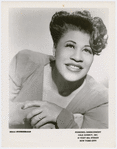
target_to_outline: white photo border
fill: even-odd
[[[1,35],[2,33],[1,41],[2,45],[1,52],[1,61],[2,71],[1,69],[2,75],[2,103],[2,117],[1,115],[2,121],[2,146],[5,147],[31,147],[29,148],[36,147],[54,147],[73,148],[80,148],[101,147],[112,148],[116,147],[116,113],[116,87],[115,76],[116,72],[115,65],[116,60],[115,55],[116,57],[115,48],[115,2],[109,1],[111,2],[103,2],[105,1],[99,2],[80,2],[82,1],[76,2],[78,1],[70,2],[72,1],[56,2],[53,1],[49,2],[13,2],[5,2],[5,1],[1,3],[1,19],[2,23],[1,28]],[[31,133],[10,133],[10,131],[8,127],[9,99],[9,80],[8,76],[9,72],[9,48],[8,21],[9,8],[18,8],[22,7],[27,8],[53,8],[60,7],[60,8],[64,6],[66,8],[76,8],[76,4],[77,4],[79,9],[80,7],[87,8],[108,8],[109,10],[109,48],[111,48],[110,54],[109,65],[109,120],[109,129],[105,129],[97,130],[95,129],[95,131],[101,131],[100,135],[99,136],[99,140],[96,142],[86,142],[82,143],[78,142],[77,135],[78,134],[75,134],[76,129],[70,130],[72,129],[62,130],[31,130]],[[87,131],[87,130],[82,129],[84,130],[82,131]]]

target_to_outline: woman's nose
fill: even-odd
[[[70,59],[71,59],[77,62],[83,62],[82,52],[79,50],[78,50],[74,51],[75,52],[71,55]]]

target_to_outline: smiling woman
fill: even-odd
[[[64,11],[59,11],[53,15],[52,19],[50,23],[50,32],[52,36],[53,42],[53,56],[48,55],[28,50],[24,50],[18,53],[13,59],[10,66],[10,107],[9,128],[26,128],[49,129],[56,129],[79,128],[108,128],[108,93],[107,88],[100,84],[95,81],[92,77],[87,74],[92,64],[94,59],[94,55],[99,55],[105,47],[107,43],[107,30],[103,22],[100,18],[96,17],[91,17],[91,14],[87,11],[78,11],[71,13]]]
[[[59,41],[55,50],[56,64],[56,66],[59,72],[61,73],[65,80],[72,82],[74,81],[75,82],[79,81],[81,79],[85,80],[84,79],[93,61],[93,56],[94,58],[93,52],[89,44],[90,35],[89,35],[78,30],[76,31],[68,31]]]

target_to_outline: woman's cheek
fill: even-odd
[[[57,59],[62,61],[67,58],[68,58],[68,54],[67,51],[66,53],[64,49],[63,51],[59,52],[57,56]]]
[[[89,60],[89,62],[87,62],[89,68],[90,68],[93,62],[93,59]]]
[[[85,55],[84,62],[86,67],[90,68],[91,64],[92,66],[93,60],[94,59],[93,56],[88,56],[86,57]]]

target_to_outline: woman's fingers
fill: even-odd
[[[39,129],[55,129],[55,125],[51,123],[47,124],[46,124],[40,127]]]
[[[42,113],[42,109],[41,108],[37,108],[33,110],[27,115],[27,119],[29,120],[30,119],[38,114]]]
[[[42,106],[44,102],[42,101],[29,101],[31,102],[26,102],[23,104],[21,108],[24,109],[30,108],[36,106],[37,107]]]
[[[35,116],[31,119],[31,126],[34,126],[35,125],[40,121],[46,117],[42,112],[41,114],[39,114]]]
[[[34,109],[36,110],[32,110],[27,116],[27,119],[30,120],[32,126],[36,124],[37,122],[39,126],[36,127],[38,127],[42,126],[44,123],[44,120],[47,120],[45,121],[46,123],[49,122],[56,122],[56,120],[59,114],[62,110],[63,109],[55,104],[44,101],[33,101],[29,102],[26,102],[22,107],[22,109],[25,109],[33,107],[38,107]],[[41,117],[39,116],[42,115]]]
[[[46,117],[42,119],[35,125],[35,128],[38,128],[42,126],[48,122],[48,119]]]

